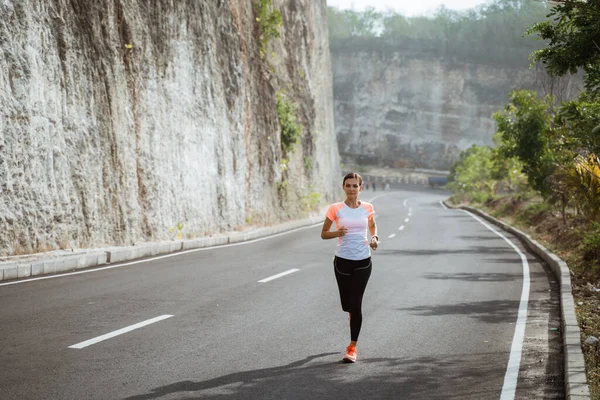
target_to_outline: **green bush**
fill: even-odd
[[[321,203],[321,197],[320,193],[315,192],[311,192],[303,197],[302,199],[303,207],[305,211],[311,211],[316,210]]]
[[[589,230],[584,233],[582,241],[581,246],[583,253],[584,260],[589,261],[595,261],[596,263],[600,263],[600,223],[594,222]]]
[[[297,107],[295,103],[287,99],[285,95],[281,92],[277,94],[277,110],[281,131],[281,143],[282,149],[285,154],[289,153],[293,150],[293,146],[297,143],[302,131],[301,125],[297,121],[296,113],[297,111]]]
[[[476,191],[478,192],[472,192],[469,194],[470,198],[469,200],[472,202],[482,204],[486,202],[490,197],[490,193],[488,192],[482,192]]]
[[[305,171],[308,172],[312,171],[313,162],[312,157],[305,157],[304,159],[304,163]]]
[[[494,177],[494,169],[493,150],[486,146],[474,146],[461,152],[460,159],[453,165],[449,179],[450,182],[445,186],[455,193],[473,193],[472,198],[485,200],[489,197],[493,195],[495,182]],[[478,200],[473,200],[479,202]]]

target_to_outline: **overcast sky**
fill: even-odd
[[[384,11],[388,9],[392,9],[397,11],[406,16],[422,15],[434,10],[442,4],[451,9],[462,10],[474,7],[487,2],[486,0],[408,0],[327,0],[328,6],[333,6],[342,9],[352,8],[358,10],[362,10],[366,7],[373,7],[379,10]]]

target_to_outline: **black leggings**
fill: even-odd
[[[342,309],[351,314],[350,322],[351,336],[351,341],[357,341],[360,331],[362,323],[362,298],[372,270],[371,258],[360,260],[349,260],[335,256],[333,261],[335,274],[339,290]]]

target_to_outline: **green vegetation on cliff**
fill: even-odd
[[[281,144],[284,156],[293,151],[293,147],[298,141],[302,132],[302,126],[298,123],[296,114],[297,112],[297,105],[293,101],[289,99],[285,93],[281,92],[276,94],[277,106],[277,110],[281,131]]]
[[[259,44],[259,49],[261,58],[265,58],[268,48],[268,44],[271,39],[280,37],[279,29],[281,28],[283,21],[281,13],[273,7],[272,0],[257,0],[254,4],[255,9],[257,14],[256,19],[260,31]]]

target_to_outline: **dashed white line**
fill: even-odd
[[[409,217],[412,216],[412,213],[409,212],[408,215]]]
[[[395,232],[394,234],[391,234],[387,237],[390,239],[394,238],[396,236]]]
[[[300,270],[298,269],[290,269],[290,270],[280,273],[264,279],[258,281],[258,283],[265,283],[271,281],[298,271]]]
[[[403,226],[400,226],[398,230],[401,231],[405,228],[404,224]]]
[[[77,349],[81,349],[97,343],[134,330],[168,318],[173,317],[173,315],[163,315],[158,317],[147,320],[112,332],[97,337],[68,347],[70,348]]]
[[[411,220],[408,218],[407,218],[403,221],[406,223],[407,223]]]

